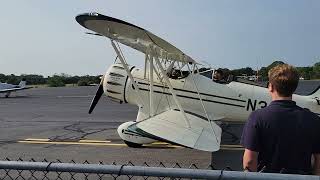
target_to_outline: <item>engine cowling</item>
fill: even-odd
[[[110,66],[105,75],[105,77],[103,83],[103,88],[106,95],[114,100],[120,101],[120,103],[125,102],[125,88],[128,77],[126,72],[124,68],[121,64],[112,64],[114,65]]]

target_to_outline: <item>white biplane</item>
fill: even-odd
[[[139,107],[138,115],[135,121],[126,122],[118,127],[118,133],[127,145],[131,147],[137,147],[160,140],[204,151],[217,151],[220,147],[222,130],[218,125],[224,121],[245,121],[252,110],[266,107],[271,100],[267,88],[257,84],[245,82],[241,82],[231,77],[226,83],[217,83],[205,76],[200,70],[201,64],[161,38],[142,28],[121,20],[96,13],[88,13],[76,16],[76,21],[84,27],[95,32],[90,34],[108,37],[120,62],[112,65],[102,79],[96,95],[92,101],[89,113],[91,113],[103,93],[109,97],[120,102],[133,104]],[[118,43],[124,44],[145,54],[144,68],[141,69],[128,65]],[[301,106],[307,108],[316,113],[320,112],[320,99],[320,91],[318,87],[311,95],[305,96],[294,94],[293,99]]]

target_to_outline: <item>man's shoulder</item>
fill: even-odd
[[[250,120],[255,124],[259,124],[264,122],[268,122],[268,120],[273,119],[277,116],[277,113],[273,113],[278,110],[273,108],[274,107],[267,106],[267,107],[260,109],[258,109],[252,112],[251,113],[249,117],[249,121]]]
[[[313,112],[306,108],[301,108],[302,110],[300,111],[303,111],[304,115],[310,117],[307,119],[312,119],[318,121],[320,124],[320,119],[319,115]]]
[[[254,111],[253,111],[250,113],[248,121],[251,121],[251,123],[255,124],[262,120],[263,118],[263,116],[264,118],[266,114],[270,114],[268,113],[268,109],[264,108],[262,109],[258,109]]]
[[[267,114],[270,114],[270,112],[272,109],[268,106],[266,107],[261,109],[257,109],[257,110],[251,112],[251,116],[253,117],[257,117],[255,118],[263,116]]]

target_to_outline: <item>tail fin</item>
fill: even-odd
[[[18,86],[22,88],[24,88],[26,86],[26,82],[25,79],[22,79],[19,84]]]

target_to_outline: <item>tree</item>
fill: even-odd
[[[29,84],[33,84],[31,85],[40,84],[44,84],[46,83],[46,79],[41,75],[31,74],[27,75],[29,74],[22,74],[20,77],[20,79],[25,79],[28,85]]]
[[[0,82],[6,82],[6,78],[7,80],[6,75],[2,74],[0,74],[0,75]]]
[[[254,75],[257,73],[250,67],[245,67],[247,68],[236,69],[231,71],[232,74],[236,76],[240,76],[245,75],[249,76]]]
[[[313,71],[313,67],[297,67],[297,69],[300,75],[300,77],[305,78],[303,79],[308,80],[312,78]]]
[[[84,79],[80,79],[77,84],[79,86],[88,86],[89,84],[88,80]]]
[[[312,74],[312,78],[314,78],[319,79],[320,77],[320,62],[318,62],[314,64]]]
[[[21,79],[13,74],[12,74],[8,76],[7,79],[7,83],[14,84],[19,84],[20,80]]]
[[[259,70],[259,74],[258,75],[262,78],[259,78],[263,81],[267,81],[268,79],[268,74],[269,70],[278,65],[285,64],[284,62],[280,61],[275,61],[268,66],[267,67],[263,67]]]
[[[60,87],[65,86],[65,84],[63,80],[64,80],[63,77],[56,75],[52,76],[54,77],[48,77],[48,81],[47,82],[50,88],[51,87]]]

